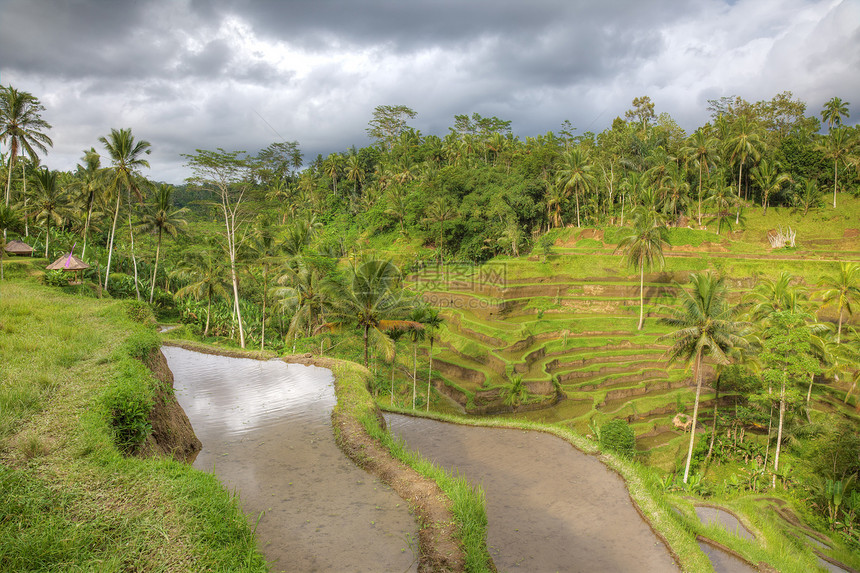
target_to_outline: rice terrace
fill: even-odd
[[[426,135],[409,125],[417,113],[406,106],[379,106],[371,112],[368,146],[306,158],[298,142],[279,141],[253,153],[217,148],[182,155],[189,178],[175,185],[148,179],[150,142],[130,128],[112,129],[85,150],[74,172],[39,165],[53,143],[45,108],[35,94],[4,85],[0,100],[4,200],[0,206],[0,571],[849,571],[860,571],[860,132],[846,125],[850,105],[835,97],[815,111],[789,92],[755,103],[736,97],[710,101],[711,120],[688,134],[644,95],[600,133],[517,136],[505,119],[457,114],[446,136]]]

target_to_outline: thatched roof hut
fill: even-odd
[[[71,284],[80,284],[83,270],[90,268],[91,267],[70,253],[69,254],[65,254],[46,267],[47,270],[55,270],[70,271],[76,273],[82,273],[78,276],[77,281],[72,280]]]
[[[21,241],[16,240],[12,240],[7,243],[5,249],[6,252],[12,255],[32,256],[34,249],[29,245]]]
[[[55,261],[46,267],[47,270],[58,270],[77,271],[89,268],[91,267],[70,253],[68,254],[64,254]]]

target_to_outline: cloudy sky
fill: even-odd
[[[408,105],[419,114],[410,124],[425,133],[446,134],[455,114],[476,113],[512,121],[513,132],[523,138],[558,129],[566,118],[581,132],[603,130],[630,108],[633,97],[650,95],[658,113],[669,112],[688,132],[708,121],[707,100],[733,94],[755,102],[788,90],[808,104],[808,113],[818,115],[824,102],[836,95],[851,103],[851,125],[860,117],[860,0],[289,0],[0,0],[0,83],[33,93],[43,102],[55,145],[44,162],[53,168],[72,169],[82,153],[113,128],[131,127],[135,136],[152,142],[150,178],[179,183],[188,175],[180,155],[200,148],[256,151],[273,142],[298,140],[307,159],[368,144],[365,128],[376,105]]]

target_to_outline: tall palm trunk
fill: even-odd
[[[212,298],[212,294],[211,289],[208,293],[207,299],[206,322],[203,335],[204,337],[208,336],[208,333],[210,325],[210,319]]]
[[[108,258],[103,289],[108,290],[109,277],[110,273],[114,242],[117,222],[119,213],[121,197],[121,194],[118,190],[114,217],[113,219],[109,243],[108,254]]]
[[[736,213],[736,225],[739,224],[739,216],[741,205],[741,185],[743,165],[744,164],[743,160],[740,164],[739,172],[738,187],[738,205]]]
[[[683,481],[686,485],[688,479],[694,444],[701,389],[701,365],[702,355],[701,350],[698,350],[696,356],[694,364],[694,376],[696,380],[696,389],[693,416],[691,426],[691,433]]]
[[[158,266],[160,251],[161,244],[162,240],[162,230],[163,229],[159,228],[158,235],[157,248],[155,258],[154,268],[151,281],[151,289],[149,297],[149,303],[152,304],[154,296],[154,290],[156,281]]]
[[[130,237],[130,245],[133,264],[136,300],[140,301],[141,299],[138,283],[139,280],[138,269],[135,252],[133,229],[131,211],[131,198],[129,194],[128,209],[128,217]]]
[[[81,257],[82,260],[84,260],[85,256],[88,239],[88,233],[91,219],[94,200],[92,197],[89,202],[85,224],[84,235],[84,239]]]
[[[638,330],[642,330],[644,322],[644,261],[640,266],[640,317],[638,326]]]
[[[413,342],[413,383],[412,406],[413,411],[416,405],[417,383],[417,342]]]
[[[10,154],[7,173],[7,182],[5,196],[5,203],[6,207],[10,207],[11,195],[11,181],[14,159],[17,153],[17,141],[13,136],[10,146]],[[5,237],[5,228],[4,230],[4,239]]]
[[[396,340],[394,343],[394,352],[392,358],[391,384],[390,387],[390,403],[393,407],[394,403],[394,381],[397,362],[396,345]]]
[[[785,404],[786,382],[787,374],[784,370],[783,374],[783,378],[781,387],[779,413],[779,421],[777,439],[774,461],[774,474],[772,480],[772,487],[775,487],[776,483],[776,473],[779,469],[779,459],[781,447],[785,409]]]
[[[265,336],[266,318],[267,296],[267,273],[268,265],[264,263],[263,268],[263,281],[264,285],[263,292],[262,318],[261,337],[261,350],[265,350]]]
[[[836,197],[837,189],[838,159],[834,157],[834,187],[833,206],[834,210],[836,207]]]
[[[433,352],[433,337],[430,337],[429,356],[429,368],[428,379],[427,398],[425,411],[429,412],[430,397],[432,382],[432,374]]]

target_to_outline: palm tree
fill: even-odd
[[[33,179],[35,185],[34,196],[34,211],[31,213],[37,221],[44,220],[46,224],[45,257],[49,256],[50,227],[52,221],[59,225],[67,214],[68,208],[68,201],[65,191],[58,186],[58,171],[52,171],[47,168],[42,168],[34,174]]]
[[[181,228],[187,227],[187,221],[180,216],[187,212],[187,208],[174,208],[172,204],[172,196],[173,188],[166,184],[161,184],[156,188],[153,203],[144,213],[138,227],[143,233],[157,233],[157,245],[149,298],[149,304],[153,302],[155,284],[158,270],[158,266],[163,235],[176,236]]]
[[[622,229],[623,235],[615,251],[623,251],[630,266],[638,267],[640,274],[640,314],[638,330],[642,330],[644,322],[644,271],[646,266],[652,268],[656,262],[662,267],[664,263],[663,248],[668,242],[668,231],[661,217],[654,212],[638,208],[633,221],[633,227]]]
[[[15,160],[20,150],[27,154],[33,161],[37,161],[37,150],[46,153],[47,147],[53,145],[51,138],[42,131],[52,128],[51,125],[41,118],[41,112],[45,109],[37,98],[27,92],[17,90],[11,86],[0,86],[0,142],[9,142],[9,157],[5,199],[5,205],[9,207],[11,198],[11,179]]]
[[[282,274],[275,280],[280,286],[272,288],[270,294],[274,297],[281,309],[293,313],[287,332],[287,338],[296,337],[300,331],[305,332],[309,337],[325,318],[325,313],[332,305],[335,290],[333,285],[322,276],[318,269],[311,265],[302,258],[298,258],[284,266]]]
[[[770,163],[763,159],[758,166],[752,170],[752,177],[762,190],[763,216],[765,216],[767,211],[770,196],[778,192],[783,186],[791,181],[790,175],[784,172],[779,171],[781,165],[778,163]]]
[[[358,195],[358,185],[364,181],[365,177],[365,171],[360,159],[357,154],[352,154],[347,157],[345,167],[347,180],[352,181],[354,185],[353,194]]]
[[[369,345],[381,348],[386,359],[390,360],[393,352],[391,339],[386,336],[385,332],[394,328],[407,329],[416,327],[414,322],[402,319],[413,307],[410,301],[404,299],[399,284],[401,278],[399,269],[389,260],[372,259],[351,266],[349,279],[334,304],[330,325],[340,325],[353,324],[361,329],[364,348],[364,366],[368,366]]]
[[[206,313],[206,321],[203,336],[207,336],[209,331],[212,300],[215,296],[227,299],[228,297],[226,268],[221,257],[215,255],[208,249],[195,256],[184,258],[178,269],[171,275],[190,281],[187,285],[177,290],[176,296],[180,298],[191,296],[197,299],[205,298],[207,302]]]
[[[842,126],[842,117],[847,119],[849,116],[848,106],[851,102],[843,102],[839,97],[834,97],[824,104],[821,114],[822,120],[828,124],[828,130],[832,130],[834,125],[838,126]]]
[[[682,290],[681,308],[671,307],[667,309],[672,315],[659,321],[677,329],[672,333],[662,336],[658,340],[670,338],[674,341],[668,353],[671,362],[681,359],[688,363],[693,362],[693,375],[696,385],[692,427],[683,481],[687,484],[693,450],[702,382],[701,377],[703,359],[708,356],[718,364],[726,364],[730,362],[728,354],[733,347],[743,347],[747,344],[741,335],[742,323],[734,320],[735,308],[728,303],[723,279],[712,276],[710,272],[698,274],[694,273],[690,276],[691,290]]]
[[[408,320],[411,324],[406,328],[406,334],[413,347],[413,371],[412,376],[413,380],[412,409],[414,410],[416,405],[417,387],[417,350],[418,344],[426,337],[426,330],[424,324],[426,317],[426,307],[419,306],[412,309],[408,316]]]
[[[757,129],[756,125],[748,121],[745,117],[741,117],[736,124],[736,132],[733,138],[727,142],[727,150],[731,163],[738,163],[739,169],[737,195],[739,201],[736,222],[738,225],[740,214],[741,188],[743,168],[748,159],[752,158],[755,162],[761,156],[760,149],[762,145],[762,141]]]
[[[256,259],[256,263],[260,264],[262,268],[262,309],[261,332],[261,350],[265,350],[265,341],[269,283],[269,272],[271,265],[281,261],[281,245],[277,238],[272,218],[262,214],[257,220],[252,232],[250,248]]]
[[[430,392],[432,384],[433,346],[439,329],[444,322],[438,310],[433,308],[428,308],[423,323],[426,329],[427,337],[429,340],[429,364],[428,383],[426,409],[429,413],[430,396]]]
[[[86,212],[84,228],[84,239],[81,258],[85,257],[90,225],[94,208],[104,189],[104,173],[100,166],[100,157],[93,147],[89,151],[85,151],[82,158],[85,165],[77,164],[76,179],[70,187],[78,193],[77,199],[81,208]]]
[[[116,202],[108,249],[108,258],[104,286],[107,291],[117,223],[123,190],[134,191],[140,198],[140,193],[135,178],[140,168],[144,167],[149,168],[149,163],[141,156],[150,153],[151,144],[147,141],[141,140],[136,142],[130,129],[112,129],[108,136],[99,138],[108,154],[112,164],[112,176],[109,185],[109,189],[116,197]],[[138,279],[135,275],[135,284]]]
[[[824,306],[836,304],[839,316],[836,343],[840,343],[844,315],[843,310],[847,310],[849,314],[853,314],[852,304],[860,303],[860,264],[851,262],[841,262],[838,272],[832,275],[825,275],[818,283],[825,289],[818,293],[822,300]]]
[[[593,174],[593,167],[589,162],[590,158],[588,153],[577,147],[562,154],[562,165],[557,173],[557,179],[565,193],[574,192],[576,203],[577,227],[581,226],[580,209],[580,195],[595,186],[595,178]]]
[[[836,200],[838,176],[838,165],[840,161],[849,161],[849,157],[853,143],[851,133],[847,128],[840,127],[830,131],[823,144],[818,146],[824,153],[826,158],[834,160],[834,185],[833,208],[836,208]]]
[[[745,304],[749,306],[748,312],[751,320],[756,322],[764,320],[773,313],[788,310],[799,313],[801,305],[809,298],[804,287],[797,285],[792,285],[793,275],[784,270],[777,279],[763,279],[757,282],[754,288],[744,298]]]
[[[335,196],[338,196],[337,185],[337,181],[340,174],[341,166],[343,162],[343,158],[340,154],[334,153],[326,158],[323,163],[323,172],[332,179],[333,185],[333,191]]]
[[[710,132],[704,128],[699,128],[687,141],[686,145],[680,152],[698,167],[698,225],[702,226],[702,204],[703,172],[710,172],[710,165],[715,158],[717,151],[718,140],[710,134]]]
[[[439,263],[441,266],[444,246],[444,225],[446,221],[454,219],[459,215],[455,206],[446,196],[437,196],[427,207],[425,220],[436,222],[440,224],[439,239]]]

